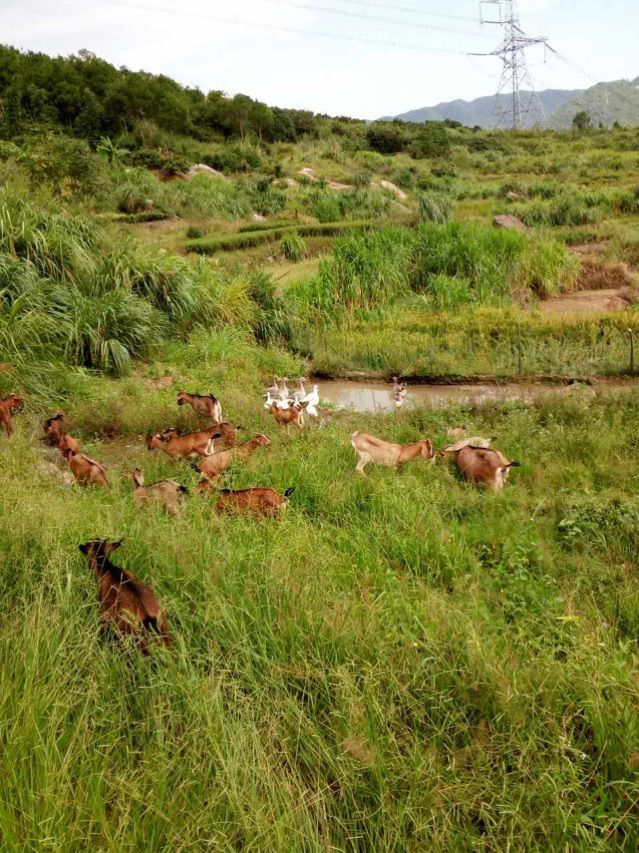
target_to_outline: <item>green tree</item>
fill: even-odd
[[[368,129],[366,136],[369,147],[373,150],[383,154],[390,154],[397,153],[403,150],[406,144],[406,139],[403,130],[396,125],[372,124]]]
[[[2,131],[2,136],[6,139],[12,139],[20,135],[23,129],[24,121],[21,92],[15,85],[11,85],[6,91],[2,101],[2,118],[0,126]]]
[[[583,109],[575,114],[572,123],[573,129],[581,133],[592,128],[593,124],[592,119],[588,112]]]
[[[94,147],[100,138],[103,115],[103,111],[97,98],[90,89],[85,89],[84,94],[84,105],[74,122],[74,129],[76,134],[85,139]]]
[[[426,123],[413,142],[411,149],[411,153],[413,157],[418,159],[425,158],[441,158],[449,155],[451,148],[450,136],[445,127],[440,124],[434,123]]]

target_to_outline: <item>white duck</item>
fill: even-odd
[[[400,409],[404,404],[407,393],[408,386],[404,383],[399,383],[398,377],[394,376],[393,379],[393,398],[396,409]]]
[[[276,405],[278,409],[282,410],[289,409],[290,405],[288,400],[283,400],[278,397],[274,398],[272,395],[272,389],[270,388],[265,391],[266,400],[264,404],[264,409],[270,409],[271,405]]]
[[[298,404],[304,401],[307,394],[304,384],[304,378],[300,377],[298,381],[298,388],[293,391],[292,398],[294,403]]]
[[[304,396],[301,402],[306,404],[306,408],[305,410],[308,415],[315,418],[320,417],[316,407],[318,406],[320,401],[319,386],[315,384],[312,391]]]

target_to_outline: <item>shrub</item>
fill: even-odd
[[[414,140],[411,146],[411,155],[415,158],[441,158],[450,155],[451,147],[450,135],[446,128],[439,124],[435,123],[427,123]]]
[[[419,210],[421,221],[426,222],[444,223],[449,220],[451,211],[451,204],[450,199],[440,193],[430,192],[426,192],[419,197]]]
[[[373,151],[383,154],[392,154],[397,153],[403,150],[406,144],[406,140],[403,129],[399,126],[390,124],[380,124],[374,123],[367,130],[366,137],[368,144]]]
[[[284,236],[281,242],[281,249],[285,257],[289,260],[295,262],[302,260],[305,252],[305,243],[302,237],[295,233],[291,233]]]
[[[325,190],[321,191],[317,190],[310,198],[310,208],[312,215],[316,217],[320,223],[324,223],[336,221],[342,218],[342,210],[338,196],[333,192]]]

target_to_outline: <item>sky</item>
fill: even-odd
[[[284,0],[57,0],[0,0],[0,39],[4,44],[54,55],[68,55],[85,48],[119,66],[169,75],[184,85],[250,95],[274,106],[302,108],[330,114],[372,119],[459,98],[469,100],[496,91],[502,66],[498,58],[466,55],[492,51],[501,41],[501,28],[479,23],[478,0]],[[532,48],[527,57],[536,88],[586,88],[598,81],[639,77],[639,58],[636,47],[639,30],[639,4],[624,0],[518,0],[522,27],[530,35],[545,35],[560,54],[544,57],[543,47]],[[487,4],[485,14],[493,18],[497,7]]]

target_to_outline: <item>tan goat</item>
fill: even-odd
[[[162,505],[168,514],[175,516],[179,515],[181,498],[189,491],[186,487],[173,480],[164,480],[144,486],[144,474],[141,469],[137,468],[133,471],[132,478],[134,486],[134,499],[140,507],[154,502]]]
[[[77,482],[85,485],[92,484],[105,488],[110,488],[106,475],[105,469],[102,465],[86,456],[71,449],[67,449],[63,453],[64,458],[66,459]]]
[[[13,432],[12,411],[21,411],[24,407],[24,400],[20,397],[13,393],[5,397],[0,399],[0,427],[4,426],[8,436],[12,436]]]
[[[215,505],[216,511],[222,513],[229,513],[246,512],[254,515],[275,517],[280,515],[288,503],[288,499],[293,492],[294,488],[286,489],[283,495],[273,488],[249,488],[235,491],[227,489],[219,490]]]
[[[268,411],[272,414],[280,427],[286,427],[287,431],[292,423],[300,429],[304,428],[304,423],[303,408],[297,405],[293,405],[286,409],[281,409],[273,402]]]
[[[364,467],[371,462],[398,470],[400,465],[408,461],[421,457],[428,460],[434,460],[433,443],[428,439],[423,439],[412,444],[404,445],[388,442],[370,435],[354,432],[351,436],[351,443],[358,455],[359,460],[355,471],[365,477]]]
[[[493,449],[466,445],[455,452],[455,464],[466,481],[483,484],[495,491],[499,491],[505,486],[511,467],[517,467],[521,464],[516,461],[508,461],[501,452]]]
[[[177,406],[189,405],[193,408],[194,412],[207,415],[212,421],[218,423],[222,421],[222,409],[220,403],[214,395],[201,395],[180,391],[177,396]]]
[[[98,590],[104,624],[114,629],[118,635],[135,637],[143,654],[148,654],[151,640],[155,638],[168,648],[172,647],[172,639],[169,633],[167,619],[154,592],[148,587],[141,583],[133,573],[112,563],[109,559],[109,555],[122,545],[122,541],[110,542],[106,540],[92,540],[79,546],[79,550],[87,557],[89,566],[98,580]]]
[[[217,423],[203,430],[180,435],[176,428],[171,428],[161,433],[157,433],[147,438],[146,443],[149,450],[160,448],[173,459],[183,459],[198,455],[207,456],[213,438],[222,438]]]
[[[197,492],[208,491],[209,485],[208,481],[218,477],[237,459],[245,459],[259,447],[267,447],[272,443],[264,434],[259,434],[236,448],[218,451],[206,457],[195,468],[205,478],[198,483]]]
[[[68,433],[63,431],[61,425],[64,417],[62,413],[57,414],[46,420],[43,425],[44,430],[47,442],[52,446],[59,448],[63,454],[65,450],[70,449],[77,453],[80,449],[79,442]]]

